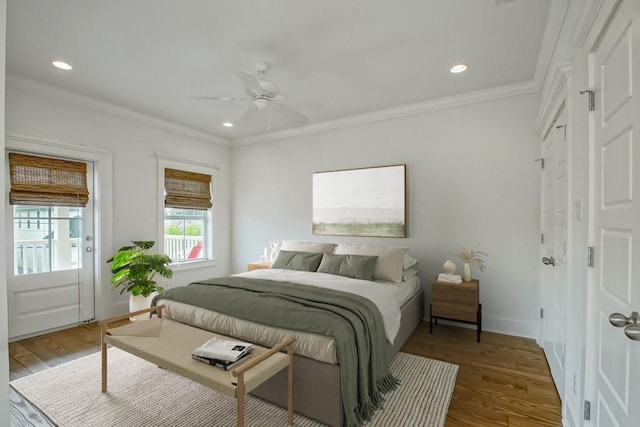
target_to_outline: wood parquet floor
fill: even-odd
[[[508,426],[512,427],[561,426],[561,403],[550,375],[550,371],[543,353],[534,340],[487,332],[482,332],[481,343],[476,343],[475,329],[471,329],[439,324],[433,334],[429,334],[429,322],[423,322],[401,350],[405,352],[458,364],[460,367],[445,427],[472,426]],[[100,347],[99,327],[94,323],[15,342],[9,344],[10,368],[10,379],[16,379],[98,351]]]

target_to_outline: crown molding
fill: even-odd
[[[137,122],[178,134],[203,140],[223,145],[230,145],[229,141],[220,137],[204,132],[192,129],[188,127],[127,108],[99,100],[83,95],[16,75],[7,73],[5,85],[39,95],[74,104],[86,108],[91,109]]]
[[[464,94],[441,98],[378,111],[319,123],[297,128],[232,140],[232,145],[245,145],[320,132],[350,127],[358,125],[404,117],[476,103],[532,93],[539,92],[540,88],[533,80],[520,83],[471,92]]]

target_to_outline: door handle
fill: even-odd
[[[640,341],[640,314],[637,312],[632,312],[630,317],[628,317],[621,313],[612,313],[609,317],[609,322],[614,326],[619,328],[624,327],[625,334],[630,340]]]
[[[555,260],[552,255],[551,257],[543,257],[542,259],[542,263],[546,265],[550,265],[555,266]]]

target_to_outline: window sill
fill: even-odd
[[[206,260],[186,261],[173,263],[168,266],[173,269],[174,272],[177,272],[187,270],[216,266],[218,261],[215,259]]]

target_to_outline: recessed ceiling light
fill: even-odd
[[[67,71],[72,69],[72,66],[69,64],[65,62],[56,60],[52,62],[52,65],[59,69]]]
[[[451,74],[452,73],[460,73],[465,71],[468,69],[468,65],[466,64],[458,64],[454,66],[450,69]]]
[[[229,122],[225,122],[221,124],[225,127],[233,127],[234,125],[233,123]]]

